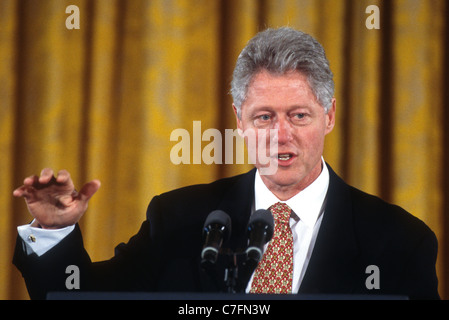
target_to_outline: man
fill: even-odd
[[[148,206],[147,217],[140,230],[127,244],[120,244],[111,260],[93,264],[84,249],[80,230],[77,223],[86,210],[88,201],[101,185],[94,179],[77,192],[67,171],[60,171],[55,178],[51,169],[44,169],[39,177],[32,176],[24,180],[24,185],[14,191],[15,196],[24,197],[34,219],[30,226],[20,226],[14,262],[24,275],[31,298],[45,298],[46,292],[65,290],[66,267],[75,264],[80,270],[81,290],[194,292],[225,291],[224,271],[229,262],[226,254],[220,255],[213,271],[205,272],[200,265],[203,242],[201,229],[209,213],[219,208],[230,215],[232,223],[231,239],[223,244],[223,252],[242,252],[247,246],[247,227],[250,216],[255,210],[271,208],[275,221],[273,240],[266,246],[264,256],[256,269],[238,278],[236,291],[329,294],[391,294],[420,299],[438,299],[436,271],[437,241],[432,231],[422,222],[403,210],[349,186],[338,177],[322,158],[325,136],[332,131],[335,122],[336,102],[334,96],[333,76],[321,45],[309,35],[289,28],[260,32],[248,44],[239,56],[232,80],[233,105],[238,128],[244,133],[251,129],[258,134],[275,129],[275,137],[266,138],[268,143],[277,143],[277,154],[268,153],[277,168],[274,173],[260,174],[264,165],[256,161],[256,168],[245,174],[219,180],[207,185],[196,185],[176,190],[154,197]],[[237,270],[245,270],[245,266],[239,258]]]

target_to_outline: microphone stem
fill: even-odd
[[[230,257],[228,266],[225,270],[225,272],[224,281],[227,289],[227,293],[236,293],[236,289],[238,274],[238,269],[237,265],[236,256],[237,255],[233,254]]]

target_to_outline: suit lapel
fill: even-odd
[[[229,214],[232,220],[232,233],[230,243],[225,245],[235,251],[241,250],[246,247],[246,228],[251,212],[254,199],[254,185],[256,168],[241,176],[241,178],[237,180],[235,184],[225,191],[222,200],[217,208]]]
[[[341,180],[329,166],[330,179],[325,209],[323,218],[311,258],[308,265],[305,275],[298,293],[327,293],[344,292],[348,293],[352,292],[355,282],[358,251],[355,238],[352,215],[353,214],[351,198],[349,186]]]

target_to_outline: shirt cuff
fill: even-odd
[[[55,246],[69,234],[73,231],[75,227],[74,225],[59,229],[46,229],[31,227],[31,224],[19,226],[17,228],[19,236],[21,237],[25,244],[25,250],[28,255],[35,253],[39,256],[44,254]]]

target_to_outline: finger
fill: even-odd
[[[33,176],[30,176],[24,179],[23,184],[26,186],[32,186],[37,184],[39,180],[39,177],[35,175],[31,175]]]
[[[80,200],[86,202],[97,192],[101,185],[101,182],[98,180],[94,180],[85,184],[80,191],[79,190],[78,196]]]
[[[35,189],[31,186],[25,186],[25,185],[18,188],[13,191],[13,196],[18,197],[23,197],[28,200],[32,198],[33,195],[32,190]]]
[[[66,170],[60,170],[58,173],[57,178],[56,176],[56,181],[63,184],[69,182],[69,181],[71,178],[71,177],[70,173]]]
[[[41,172],[41,174],[39,178],[39,183],[44,184],[45,184],[49,183],[52,178],[54,177],[54,173],[52,169],[48,168],[44,168]]]
[[[22,197],[24,194],[26,186],[22,186],[18,188],[16,188],[13,192],[13,196],[18,197]]]
[[[23,184],[23,185],[17,188],[13,191],[13,196],[17,197],[21,197],[29,194],[30,189],[37,185],[38,183],[38,178],[35,174],[24,179]]]

